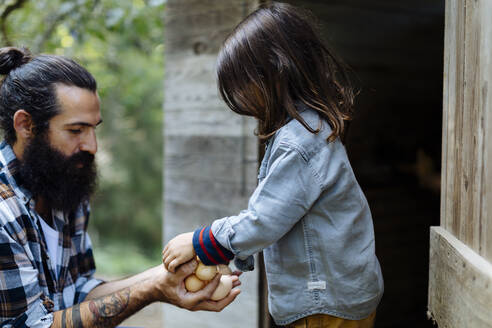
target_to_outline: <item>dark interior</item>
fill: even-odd
[[[426,316],[427,304],[429,243],[429,226],[439,225],[442,107],[444,24],[444,1],[358,0],[318,1],[299,0],[288,2],[311,10],[319,20],[323,35],[329,46],[352,68],[356,75],[355,84],[361,89],[356,101],[356,115],[349,128],[346,138],[346,146],[356,175],[367,197],[372,210],[376,236],[377,254],[381,264],[385,281],[385,294],[378,309],[376,327],[433,327]]]

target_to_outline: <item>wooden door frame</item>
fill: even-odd
[[[492,102],[490,98],[492,94],[492,25],[489,16],[492,11],[492,0],[447,0],[445,18],[444,82],[443,103],[443,138],[441,196],[441,223],[439,227],[432,227],[430,234],[430,252],[428,315],[441,327],[492,327],[492,219]]]

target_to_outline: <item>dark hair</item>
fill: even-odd
[[[47,55],[32,56],[28,50],[14,47],[0,48],[0,74],[6,75],[0,86],[0,126],[4,131],[5,140],[12,145],[17,140],[13,123],[13,116],[17,110],[22,109],[29,113],[33,121],[35,134],[43,133],[48,127],[50,119],[59,113],[60,108],[57,100],[55,88],[56,84],[64,84],[70,86],[75,86],[95,92],[97,88],[96,81],[88,71],[74,61],[63,56]]]
[[[261,140],[269,138],[291,118],[298,120],[306,129],[313,133],[319,132],[308,125],[299,114],[297,106],[301,103],[318,112],[320,117],[328,122],[333,130],[327,141],[333,141],[344,132],[345,121],[351,119],[354,93],[345,67],[323,43],[315,30],[308,21],[312,20],[308,13],[287,4],[274,3],[262,6],[244,19],[226,39],[218,55],[217,72],[219,93],[231,110],[240,114],[256,117],[259,121],[258,134]]]

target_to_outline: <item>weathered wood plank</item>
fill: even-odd
[[[465,28],[464,23],[464,3],[459,0],[448,0],[446,8],[445,49],[444,89],[443,150],[443,178],[442,193],[444,207],[442,213],[443,226],[456,235],[460,235],[462,228],[458,219],[462,203],[460,189],[462,157],[461,141],[462,135],[463,109],[464,41],[464,32]]]
[[[179,136],[167,135],[167,141],[166,154],[164,165],[167,169],[165,178],[182,179],[186,180],[191,179],[235,184],[239,182],[245,185],[250,190],[256,186],[257,168],[257,156],[253,149],[245,149],[247,155],[243,156],[242,149],[244,141],[248,145],[256,145],[257,138],[252,135],[247,137],[221,136],[210,135],[205,138],[201,136]],[[227,153],[224,149],[228,149]]]
[[[455,9],[456,1],[446,1],[445,32],[444,42],[445,48],[444,54],[443,87],[443,109],[442,150],[441,179],[441,191],[446,190],[448,183],[448,179],[452,177],[454,166],[452,161],[447,162],[452,153],[449,151],[453,149],[454,143],[454,139],[448,136],[448,131],[454,131],[454,124],[453,113],[455,106],[455,100],[456,84],[450,82],[456,80],[456,70],[453,69],[456,62],[456,52],[447,50],[455,48],[454,44],[456,39],[456,16],[457,10]],[[451,193],[441,192],[441,226],[451,231],[452,225],[447,215],[448,207],[452,200]]]
[[[429,315],[438,323],[439,327],[471,327],[475,328],[492,327],[492,265],[442,227],[432,227],[430,237],[430,261],[429,284]]]
[[[166,199],[164,213],[165,217],[187,218],[193,216],[194,218],[192,223],[188,220],[174,220],[172,226],[171,224],[167,225],[165,232],[165,241],[185,231],[188,231],[193,228],[206,225],[211,224],[214,219],[230,215],[230,212],[222,207],[216,206],[212,204],[196,204],[192,203],[188,204],[182,202],[182,200],[175,201],[172,199]]]
[[[480,49],[480,69],[477,75],[480,75],[480,85],[477,87],[480,97],[478,104],[482,111],[483,115],[481,122],[481,128],[484,132],[484,141],[482,149],[483,163],[481,174],[483,178],[480,191],[483,199],[480,210],[481,214],[480,226],[481,230],[480,253],[487,259],[492,262],[492,224],[491,220],[492,210],[492,130],[492,102],[490,98],[492,95],[492,23],[490,19],[492,11],[492,1],[481,1],[480,21],[484,23],[481,26]]]
[[[473,249],[479,251],[480,212],[479,210],[483,196],[479,193],[482,181],[481,168],[483,164],[482,159],[483,132],[480,121],[483,116],[482,110],[478,105],[480,96],[476,92],[480,83],[478,72],[480,68],[480,54],[479,47],[480,33],[482,22],[479,17],[481,2],[466,0],[465,5],[464,71],[463,92],[463,120],[461,128],[462,146],[459,150],[462,155],[462,167],[460,189],[456,189],[462,196],[462,208],[459,214],[461,228],[459,238]]]
[[[167,3],[165,19],[166,31],[176,31],[176,33],[170,33],[166,32],[166,51],[167,55],[189,53],[202,54],[216,54],[226,36],[238,22],[238,17],[243,17],[253,9],[256,5],[258,1],[246,0],[230,0],[226,1],[208,0],[169,0]]]
[[[492,163],[487,156],[492,148],[492,140],[490,136],[490,108],[488,98],[490,86],[488,82],[492,77],[490,73],[490,59],[492,55],[490,27],[492,22],[484,12],[491,7],[490,1],[458,0],[448,0],[446,7],[446,20],[444,70],[443,117],[443,145],[442,170],[441,225],[480,254],[484,254],[488,246],[485,245],[492,236],[486,230],[488,207],[492,205],[488,198],[491,180],[489,172],[492,168]]]

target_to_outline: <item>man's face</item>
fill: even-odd
[[[52,147],[67,156],[72,156],[80,151],[84,151],[94,155],[97,151],[97,143],[95,131],[96,126],[101,123],[100,105],[98,95],[92,91],[72,86],[60,85],[56,85],[56,91],[57,97],[61,112],[49,121],[48,139]]]
[[[34,136],[25,147],[20,165],[20,172],[21,183],[37,198],[41,197],[50,208],[69,212],[77,208],[81,202],[87,200],[95,189],[97,173],[94,161],[94,155],[97,150],[95,128],[101,122],[98,96],[91,91],[74,87],[58,86],[56,90],[61,112],[50,120],[48,129],[39,135]]]

